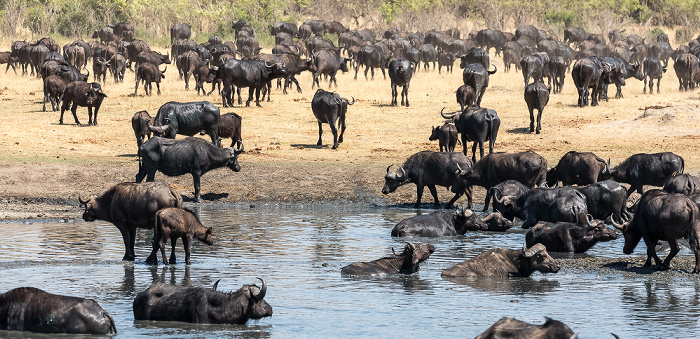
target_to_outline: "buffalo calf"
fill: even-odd
[[[186,264],[190,266],[191,244],[194,237],[208,245],[213,245],[212,234],[212,228],[203,226],[198,217],[194,212],[188,209],[174,208],[166,208],[158,211],[155,217],[156,221],[155,224],[153,242],[153,251],[146,261],[146,263],[158,265],[157,252],[159,249],[162,255],[164,264],[176,264],[176,258],[175,251],[177,239],[182,238],[186,256]],[[171,241],[172,251],[168,262],[165,253],[165,247],[169,237]]]
[[[445,123],[444,125],[437,127],[433,127],[431,134],[429,138],[430,141],[439,140],[440,152],[454,152],[455,147],[458,140],[458,134],[457,130],[455,126],[449,123]]]

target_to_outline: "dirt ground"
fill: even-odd
[[[410,184],[387,196],[380,194],[387,165],[402,163],[409,155],[422,150],[438,150],[438,143],[427,140],[432,127],[444,123],[439,113],[444,106],[447,111],[458,110],[453,91],[462,84],[460,68],[455,67],[454,73],[419,70],[410,85],[410,107],[390,107],[390,83],[377,70],[374,80],[365,80],[361,70],[356,81],[353,72],[338,75],[337,93],[357,101],[348,109],[346,138],[337,151],[330,149],[333,137],[325,124],[322,146],[316,146],[318,126],[309,106],[314,93],[309,72],[298,76],[303,93],[292,90],[286,95],[274,89],[270,102],[261,102],[262,106],[222,108],[220,96],[198,96],[193,89],[185,90],[184,82],[178,78],[175,65],[167,65],[166,78],[161,85],[162,95],[145,96],[141,86],[134,97],[134,73],[127,71],[125,82],[115,84],[110,76],[102,87],[108,96],[100,109],[97,126],[76,125],[69,111],[64,118],[65,125],[58,125],[59,112],[42,111],[42,81],[34,77],[0,72],[0,108],[4,115],[0,131],[0,219],[49,218],[75,218],[81,216],[77,200],[78,193],[96,194],[119,182],[132,181],[138,170],[135,139],[129,122],[135,111],[146,110],[154,116],[160,106],[169,101],[210,101],[221,108],[221,114],[235,112],[241,115],[245,151],[239,158],[242,169],[238,174],[224,168],[205,174],[201,182],[204,201],[337,202],[364,202],[381,205],[415,202],[415,185]],[[529,134],[529,117],[523,98],[524,83],[520,72],[504,72],[501,58],[492,56],[499,72],[492,76],[481,106],[496,110],[502,121],[495,152],[512,152],[533,150],[545,156],[551,168],[567,150],[591,151],[615,165],[634,153],[671,151],[685,158],[686,172],[696,174],[700,166],[700,124],[700,104],[697,91],[679,92],[677,79],[670,64],[661,82],[661,93],[643,94],[641,81],[629,78],[621,99],[612,99],[615,87],[610,88],[611,99],[595,107],[578,108],[576,91],[568,73],[562,94],[552,95],[542,118],[542,134]],[[170,178],[158,173],[155,179],[167,181],[190,200],[193,196],[192,178],[188,175]],[[452,194],[445,189],[438,189],[441,201],[448,201]],[[78,108],[78,119],[87,124],[86,108]],[[477,187],[474,201],[479,202],[485,191]],[[427,189],[422,201],[432,202]],[[322,88],[328,89],[328,81],[322,81]]]

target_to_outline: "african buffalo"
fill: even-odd
[[[63,93],[63,102],[61,108],[61,115],[59,120],[59,124],[63,124],[63,115],[66,109],[70,107],[75,120],[76,124],[80,125],[76,112],[78,106],[83,106],[88,108],[89,117],[89,121],[88,125],[97,125],[97,117],[103,98],[107,96],[103,93],[100,84],[95,82],[89,83],[82,81],[74,81],[67,85]],[[93,121],[93,107],[95,108]]]
[[[190,39],[191,35],[191,25],[187,23],[180,24],[173,24],[170,29],[171,45],[173,44],[175,40],[181,39],[185,40]]]
[[[605,242],[617,239],[618,235],[614,230],[607,227],[599,220],[589,220],[585,226],[567,222],[559,222],[555,223],[547,222],[539,222],[528,231],[526,235],[526,246],[532,246],[537,243],[543,244],[551,252],[560,252],[581,253],[585,252],[599,242]]]
[[[116,326],[112,317],[94,300],[75,297],[52,294],[33,287],[20,287],[0,294],[0,330],[13,331],[24,331],[55,334],[117,334]]]
[[[600,87],[600,81],[604,71],[603,66],[599,59],[592,57],[588,57],[577,60],[574,64],[572,71],[572,78],[577,89],[578,93],[578,106],[581,107],[588,105],[589,93],[589,88],[592,89],[590,94],[591,100],[591,106],[597,106]]]
[[[411,274],[419,271],[419,264],[427,259],[435,250],[434,246],[429,244],[415,244],[407,242],[402,253],[397,254],[392,247],[393,256],[386,257],[369,262],[357,262],[346,266],[341,269],[341,274],[346,275],[359,275],[368,276],[392,274]]]
[[[385,184],[382,190],[382,194],[388,194],[393,192],[400,186],[410,183],[415,183],[417,187],[417,199],[415,205],[416,208],[420,208],[421,199],[424,187],[427,186],[434,199],[434,206],[438,208],[440,204],[435,186],[449,187],[453,185],[457,175],[461,169],[471,169],[472,163],[463,153],[421,151],[410,156],[399,169],[399,172],[390,172],[391,165],[387,168],[387,172],[385,176]],[[464,184],[460,190],[453,188],[452,191],[455,195],[448,203],[447,208],[450,208],[459,197],[466,193],[468,200],[468,207],[472,207],[472,201],[471,188]]]
[[[680,193],[690,196],[688,195],[700,194],[700,178],[689,174],[681,174],[676,173],[667,179],[663,186],[663,190],[670,193]]]
[[[232,325],[236,324],[243,325],[250,319],[258,320],[264,317],[272,316],[273,312],[272,308],[264,299],[267,291],[267,287],[263,279],[258,278],[262,283],[261,287],[254,285],[245,285],[237,291],[225,293],[216,291],[217,281],[212,289],[199,287],[182,287],[156,282],[147,289],[139,293],[134,300],[133,304],[134,320],[174,321],[203,324],[227,324]]]
[[[700,62],[697,56],[687,53],[685,53],[674,59],[674,69],[679,81],[679,91],[693,90],[700,79]]]
[[[242,141],[241,126],[242,120],[241,116],[235,113],[228,113],[220,116],[219,129],[219,138],[232,138],[232,143],[230,147],[234,147],[235,144]]]
[[[627,183],[631,185],[627,192],[628,196],[635,190],[642,195],[644,185],[661,186],[675,173],[683,173],[684,169],[684,158],[670,152],[663,153],[648,154],[644,153],[636,154],[631,156],[617,166],[609,170],[612,178],[616,181]]]
[[[195,193],[194,201],[201,202],[200,183],[201,176],[211,170],[226,166],[235,172],[240,172],[240,167],[237,156],[244,151],[243,143],[239,142],[239,148],[221,148],[202,139],[192,137],[176,140],[153,137],[140,147],[139,152],[144,161],[139,165],[139,171],[136,177],[136,182],[140,182],[146,177],[148,182],[153,181],[157,170],[168,176],[177,176],[190,173],[193,178]]]
[[[524,83],[527,87],[529,80],[531,76],[535,82],[542,81],[545,76],[549,76],[549,58],[547,54],[548,53],[540,52],[524,56],[520,61],[520,65],[523,73]]]
[[[474,89],[470,86],[466,85],[461,85],[456,91],[456,100],[461,106],[460,111],[464,111],[465,107],[472,106],[474,103],[475,97],[475,93]]]
[[[476,102],[476,106],[480,106],[481,102],[483,96],[485,91],[489,84],[489,75],[495,74],[498,70],[494,64],[494,71],[488,71],[486,67],[479,63],[468,64],[464,69],[463,74],[463,83],[473,88],[475,92]]]
[[[316,145],[322,145],[322,124],[325,123],[329,124],[334,140],[332,149],[336,149],[343,140],[343,135],[346,127],[345,122],[347,111],[347,107],[355,103],[354,97],[351,103],[345,98],[334,92],[328,92],[319,88],[316,92],[312,100],[311,105],[313,113],[317,120],[319,128],[319,138]],[[338,125],[340,132],[339,136],[336,126],[336,120],[339,120]]]
[[[493,196],[495,201],[504,206],[510,211],[514,211],[514,214],[524,221],[520,228],[526,229],[532,227],[539,221],[559,222],[558,221],[574,222],[580,225],[585,225],[587,220],[587,203],[586,196],[574,188],[569,187],[551,189],[543,188],[538,188],[532,189],[522,196],[505,196],[496,189]]]
[[[134,247],[136,228],[142,228],[151,229],[155,223],[155,213],[162,208],[171,207],[182,207],[182,199],[179,193],[163,182],[143,183],[119,183],[98,196],[91,196],[86,199],[79,195],[79,202],[85,205],[85,210],[82,217],[86,221],[104,220],[113,223],[119,230],[123,238],[125,246],[125,254],[122,260],[133,261],[135,257]]]
[[[441,73],[441,67],[445,67],[447,72],[452,73],[454,63],[456,59],[456,57],[452,54],[448,52],[444,51],[439,51],[437,56],[438,68],[439,73]]]
[[[576,339],[577,335],[566,325],[562,322],[545,317],[546,321],[543,325],[535,325],[509,317],[504,317],[474,339],[507,339],[505,338],[550,339],[556,338],[565,339]]]
[[[544,245],[538,243],[527,249],[524,243],[522,250],[517,250],[498,248],[487,251],[445,270],[441,274],[443,278],[458,277],[526,277],[531,275],[535,271],[539,271],[543,273],[555,273],[559,271],[560,267],[557,263],[548,253]]]
[[[500,126],[500,119],[494,110],[472,106],[468,106],[464,111],[451,114],[445,114],[441,109],[441,116],[446,119],[452,119],[455,125],[457,130],[461,135],[461,140],[463,148],[463,154],[467,156],[467,141],[473,141],[472,150],[472,161],[476,163],[476,147],[478,146],[480,150],[480,158],[484,158],[484,142],[489,141],[489,154],[493,153],[493,150]]]
[[[391,60],[388,67],[388,71],[391,82],[392,98],[391,106],[397,106],[397,94],[398,96],[397,86],[403,87],[401,94],[401,105],[409,106],[408,93],[409,88],[414,69],[414,67],[407,59],[401,58],[396,58]]]
[[[152,94],[152,83],[155,82],[157,87],[157,94],[160,95],[161,93],[160,88],[160,84],[161,80],[165,78],[164,74],[167,69],[167,66],[162,72],[158,66],[147,62],[143,62],[137,67],[135,81],[135,87],[134,96],[138,95],[137,94],[138,86],[142,80],[145,94],[149,96]]]
[[[494,231],[503,232],[512,226],[512,222],[504,218],[497,212],[491,214],[483,219],[477,216],[471,209],[461,207],[453,213],[438,211],[425,215],[421,215],[405,219],[398,223],[391,231],[391,236],[398,237],[404,237],[408,236],[417,237],[434,237],[464,235],[468,231]]]
[[[444,125],[437,127],[433,127],[431,134],[429,138],[430,141],[439,140],[440,152],[454,152],[455,147],[458,140],[458,134],[457,130],[455,126],[449,123],[445,123]]]
[[[150,131],[154,132],[156,136],[174,139],[177,134],[191,136],[204,131],[210,136],[213,144],[220,146],[221,142],[218,132],[220,120],[220,112],[219,108],[207,101],[181,103],[172,101],[164,104],[160,107],[154,119],[154,124],[148,126]]]
[[[647,81],[647,77],[649,84],[649,94],[653,93],[653,82],[655,78],[657,81],[657,93],[659,93],[660,81],[663,75],[667,69],[666,65],[662,65],[658,58],[649,56],[643,62],[643,68],[644,84],[643,93],[646,93]]]
[[[53,111],[58,111],[63,95],[65,89],[67,85],[66,80],[62,77],[58,75],[51,75],[44,80],[44,90],[43,111],[46,111],[46,102],[50,100],[52,107]]]
[[[536,81],[526,86],[524,93],[524,99],[526,102],[530,116],[530,131],[531,133],[536,131],[536,134],[540,134],[542,113],[549,100],[550,88],[544,85],[544,83],[540,81]],[[535,130],[534,108],[538,110],[537,119],[537,126]]]
[[[602,180],[610,179],[609,165],[606,161],[591,152],[583,152],[569,151],[560,159],[557,165],[547,171],[547,185],[554,188],[560,180],[564,186],[575,185],[589,185]]]
[[[152,134],[152,133],[148,127],[149,124],[153,124],[154,120],[148,113],[148,112],[144,110],[135,113],[131,120],[132,126],[137,142],[138,149],[144,142],[145,137],[148,136],[149,140]]]
[[[700,273],[700,212],[697,205],[688,197],[679,193],[669,193],[655,189],[644,193],[636,208],[632,220],[621,227],[625,238],[625,244],[623,250],[624,254],[631,254],[639,242],[643,238],[647,248],[647,259],[644,266],[650,266],[653,257],[658,269],[669,269],[671,260],[679,252],[678,239],[689,235],[691,248],[695,256],[695,265],[692,273]],[[656,246],[659,240],[663,240],[669,242],[670,252],[662,263],[656,252]]]
[[[183,243],[186,256],[186,265],[190,265],[191,245],[194,237],[199,240],[208,245],[213,245],[212,234],[212,228],[203,226],[196,213],[189,209],[185,209],[170,207],[159,210],[155,215],[156,223],[154,228],[153,245],[153,251],[147,259],[145,263],[158,265],[157,251],[160,250],[164,264],[175,264],[176,260],[175,251],[177,239],[181,238]],[[171,240],[172,252],[168,262],[165,253],[165,246],[169,238]]]
[[[483,211],[485,212],[488,207],[488,203],[491,198],[493,193],[490,189],[498,184],[510,179],[518,181],[531,188],[542,185],[546,180],[547,163],[546,159],[540,155],[531,151],[516,153],[491,153],[482,158],[470,168],[460,170],[456,173],[457,177],[453,184],[452,191],[455,192],[463,191],[466,187],[473,185],[482,186],[487,190]]]

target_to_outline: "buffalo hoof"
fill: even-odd
[[[154,265],[158,265],[158,261],[157,258],[149,256],[146,260],[146,264]]]
[[[695,267],[693,271],[691,273],[693,274],[700,273],[700,267]]]
[[[172,256],[169,260],[169,264],[173,265],[176,264],[176,259],[173,257]]]
[[[62,125],[63,123],[62,119],[61,121],[60,119],[59,124]]]
[[[536,130],[536,134],[540,134],[540,130],[538,130],[540,129]]]
[[[654,267],[654,270],[663,271],[671,269],[669,268],[671,267],[663,264],[659,264]]]
[[[131,255],[131,256],[129,255],[125,255],[122,260],[123,261],[133,261],[135,260],[135,256]]]

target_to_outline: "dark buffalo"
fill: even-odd
[[[517,180],[507,180],[496,185],[489,189],[489,195],[493,197],[498,192],[504,196],[519,197],[525,196],[532,190]],[[512,221],[519,216],[519,210],[513,208],[513,206],[507,206],[494,199],[493,202],[493,210],[498,212],[506,219]],[[490,199],[485,202],[485,206],[484,210],[487,210],[489,205]]]
[[[143,143],[146,136],[150,139],[152,133],[148,127],[148,125],[154,123],[154,118],[149,115],[147,111],[143,110],[135,113],[131,120],[132,126],[137,142],[137,149],[140,148]]]
[[[458,132],[455,126],[449,123],[445,123],[444,125],[437,127],[433,127],[431,134],[429,138],[430,141],[439,140],[440,152],[454,152],[455,147],[458,140]]]
[[[141,64],[146,62],[158,66],[162,64],[171,64],[170,57],[169,55],[162,55],[161,53],[153,51],[149,51],[147,52],[142,52],[137,56],[136,61],[137,66]]]
[[[653,82],[656,78],[657,82],[657,94],[660,90],[660,81],[667,68],[665,65],[663,66],[658,58],[654,57],[647,57],[643,62],[643,70],[644,84],[643,93],[646,93],[647,83],[647,77],[649,84],[649,90],[650,94],[653,93]]]
[[[325,33],[325,20],[320,20],[311,19],[304,21],[302,24],[310,26],[313,33],[313,34],[322,35]]]
[[[175,40],[180,39],[186,40],[191,38],[191,25],[187,23],[182,23],[184,24],[173,24],[170,29],[171,45],[173,44]]]
[[[475,93],[474,89],[470,86],[466,85],[461,85],[456,91],[456,99],[457,103],[459,103],[461,107],[461,111],[464,111],[465,107],[472,106],[474,103],[475,97]]]
[[[433,63],[433,68],[435,68],[435,64],[437,60],[437,52],[433,45],[429,44],[424,44],[419,47],[420,55],[420,59],[424,64],[424,69],[429,70],[429,63]]]
[[[134,320],[171,321],[205,324],[227,324],[232,325],[236,324],[243,325],[250,319],[256,320],[273,315],[272,307],[264,300],[267,291],[267,287],[264,280],[258,278],[263,283],[261,287],[254,285],[245,285],[237,291],[225,293],[216,291],[217,282],[212,289],[199,287],[182,287],[156,282],[146,290],[138,294],[133,301]]]
[[[441,73],[441,69],[442,67],[446,67],[446,71],[450,73],[452,73],[453,68],[456,57],[452,54],[449,52],[443,51],[439,51],[437,55],[438,69],[439,73]]]
[[[320,88],[319,78],[321,74],[329,76],[329,88],[334,82],[337,88],[337,81],[335,77],[338,70],[344,72],[348,72],[347,62],[351,59],[340,56],[339,52],[328,49],[323,49],[314,53],[312,57],[316,70],[313,75],[312,90],[316,84]]]
[[[196,213],[189,209],[185,209],[170,207],[159,210],[155,215],[156,223],[154,228],[153,245],[153,251],[147,259],[145,263],[158,265],[157,251],[160,250],[164,264],[176,264],[176,258],[175,251],[177,239],[181,237],[186,255],[185,264],[190,266],[191,246],[193,239],[197,239],[208,245],[213,245],[212,234],[212,227],[204,227]],[[169,238],[171,240],[172,252],[168,261],[165,252],[165,246]]]
[[[551,189],[543,188],[538,188],[528,191],[525,195],[517,197],[505,196],[501,194],[497,189],[494,193],[494,200],[503,206],[524,221],[520,228],[526,229],[532,227],[539,221],[560,222],[558,221],[574,222],[580,225],[586,225],[587,219],[587,200],[585,195],[574,188],[569,187]]]
[[[617,90],[614,98],[623,98],[621,87],[625,85],[625,80],[629,78],[634,77],[639,80],[643,80],[643,74],[641,71],[641,65],[631,65],[626,61],[618,57],[607,57],[602,60],[611,70],[609,77],[606,81],[603,81],[603,87],[601,90],[601,94],[607,99],[607,88],[608,82],[615,83]]]
[[[463,154],[467,156],[467,141],[473,141],[472,150],[472,161],[476,163],[476,147],[479,146],[480,152],[480,158],[484,158],[484,142],[489,141],[489,154],[493,153],[493,149],[496,141],[500,124],[500,119],[494,110],[472,106],[468,106],[465,111],[455,113],[450,115],[443,112],[444,108],[441,112],[441,116],[446,119],[452,119],[455,125],[457,130],[461,135],[461,140],[463,148]]]
[[[535,271],[539,271],[543,273],[555,273],[559,271],[560,267],[557,263],[548,253],[544,245],[540,244],[537,244],[527,249],[524,244],[522,250],[517,250],[498,248],[487,251],[443,271],[442,278],[459,277],[526,277],[531,275]]]
[[[231,147],[234,147],[235,144],[242,141],[241,127],[242,119],[238,114],[234,113],[228,113],[220,116],[219,129],[219,138],[231,138],[232,142]]]
[[[474,40],[478,46],[485,49],[487,54],[492,47],[496,49],[496,55],[500,55],[499,54],[506,42],[506,38],[502,31],[487,29],[485,29],[478,32],[475,37]]]
[[[49,48],[41,44],[38,43],[33,45],[28,45],[29,55],[29,59],[31,63],[32,67],[32,74],[36,74],[38,78],[40,74],[39,69],[44,60],[46,56],[50,51]]]
[[[531,133],[536,131],[536,134],[540,134],[542,113],[549,100],[550,89],[540,81],[536,81],[526,86],[524,93],[524,99],[526,102],[530,116],[530,131]],[[535,130],[535,119],[533,113],[534,109],[538,109],[537,120],[537,126]]]
[[[429,244],[415,244],[407,242],[402,253],[396,254],[392,247],[393,256],[386,257],[369,262],[359,262],[348,265],[341,269],[341,273],[345,275],[362,275],[366,276],[392,274],[411,274],[419,271],[419,264],[427,259],[435,250],[434,246]]]
[[[569,151],[561,158],[556,166],[548,170],[547,175],[547,182],[548,186],[553,187],[557,185],[560,180],[564,186],[575,185],[588,185],[610,178],[609,165],[606,161],[591,152],[583,152]]]
[[[150,96],[152,93],[152,83],[155,82],[157,87],[157,94],[160,95],[161,93],[160,88],[160,84],[161,80],[165,78],[164,74],[167,69],[167,66],[162,72],[158,67],[158,66],[147,62],[143,62],[137,67],[135,81],[135,87],[134,96],[138,95],[137,94],[138,86],[142,80],[144,89],[146,95]]]
[[[120,37],[122,39],[126,41],[132,41],[135,29],[134,25],[129,23],[123,22],[113,25],[113,32],[116,37]]]
[[[220,112],[219,108],[209,102],[204,101],[196,102],[181,103],[177,102],[168,102],[160,107],[154,119],[154,125],[148,128],[158,136],[174,139],[177,134],[192,136],[203,131],[210,136],[213,144],[220,146],[220,139],[218,133],[220,118]]]
[[[476,339],[503,339],[508,338],[547,339],[557,338],[566,339],[576,339],[577,335],[566,325],[559,321],[545,317],[546,321],[543,325],[535,325],[522,321],[513,318],[503,317],[484,332],[477,336]],[[572,29],[567,27],[567,30]]]
[[[108,67],[108,61],[101,57],[96,57],[98,58],[93,58],[93,74],[95,82],[99,82],[101,78],[103,84],[105,84],[107,71]]]
[[[154,217],[158,210],[168,207],[182,207],[182,199],[179,193],[163,182],[143,183],[119,183],[98,196],[91,196],[86,199],[82,197],[82,192],[78,201],[86,206],[82,217],[86,221],[104,220],[113,223],[119,230],[123,238],[125,246],[125,254],[122,260],[133,261],[135,257],[134,248],[136,228],[153,228],[155,221]]]
[[[274,22],[271,27],[271,29],[270,34],[274,36],[278,33],[283,32],[290,34],[292,36],[298,35],[298,29],[296,25],[297,24],[292,23],[280,22]]]
[[[469,65],[476,63],[481,64],[484,68],[488,68],[490,64],[490,59],[489,55],[485,50],[477,48],[472,48],[465,54],[460,56],[461,61],[460,64],[460,68],[465,68]]]
[[[75,297],[52,294],[33,287],[19,287],[4,293],[0,294],[0,330],[13,331],[24,331],[55,334],[117,334],[116,326],[112,317],[94,300]]]
[[[245,87],[249,87],[249,95],[245,105],[248,106],[253,99],[253,93],[255,93],[255,98],[256,106],[261,107],[260,103],[260,91],[274,78],[284,76],[284,65],[275,63],[271,64],[265,61],[257,60],[242,60],[232,59],[226,61],[219,69],[219,73],[223,83],[221,94],[224,107],[228,107],[233,105],[233,98],[234,86],[239,89],[238,98],[239,104],[242,104],[240,93],[240,88]]]
[[[381,49],[375,46],[368,46],[362,46],[359,51],[357,57],[357,63],[355,75],[354,79],[357,79],[357,74],[361,65],[365,66],[364,76],[367,80],[367,73],[371,70],[372,81],[374,77],[374,68],[380,68],[385,80],[386,78],[386,71],[385,73],[386,60],[383,53]]]
[[[517,40],[524,36],[529,38],[535,41],[535,42],[540,40],[540,35],[539,31],[535,26],[531,25],[522,25],[517,28],[514,35],[514,39]]]
[[[66,63],[79,69],[83,67],[86,63],[86,59],[87,55],[85,54],[85,50],[81,45],[72,45],[66,48],[66,55],[65,59]]]
[[[339,35],[341,33],[349,31],[349,29],[344,26],[339,22],[335,21],[331,21],[333,22],[325,22],[323,23],[324,27],[326,33]]]
[[[46,111],[46,102],[50,100],[52,107],[53,111],[58,111],[67,83],[64,78],[58,75],[51,75],[44,80],[44,92],[43,111]]]
[[[95,30],[92,36],[93,39],[99,38],[100,42],[105,44],[110,42],[115,41],[115,37],[114,33],[113,28],[109,26],[105,26],[98,30]]]
[[[690,237],[690,246],[695,256],[695,265],[692,273],[700,273],[700,212],[696,203],[686,196],[679,193],[669,193],[655,189],[645,192],[636,208],[632,220],[621,227],[625,238],[625,244],[623,250],[624,254],[631,254],[639,242],[643,238],[647,248],[647,259],[644,266],[650,266],[653,257],[658,269],[668,269],[671,261],[679,251],[677,239],[688,236]],[[656,252],[656,246],[659,240],[668,241],[671,250],[666,258],[662,263]]]
[[[19,58],[11,56],[11,52],[0,52],[0,64],[7,64],[6,69],[6,74],[10,67],[12,67],[15,74],[17,74],[15,66],[15,64],[19,62]]]
[[[473,163],[464,155],[460,153],[421,151],[409,157],[400,168],[398,172],[390,172],[391,165],[387,168],[387,172],[385,176],[385,184],[382,190],[382,194],[388,194],[393,192],[400,186],[410,183],[415,183],[417,187],[417,199],[415,205],[419,209],[424,187],[428,187],[434,199],[434,204],[437,208],[440,205],[435,185],[439,186],[448,187],[452,186],[460,169],[470,169]],[[464,185],[459,191],[453,187],[452,191],[456,193],[447,206],[448,208],[452,206],[457,199],[466,193],[468,200],[468,207],[472,206],[471,187]]]
[[[493,213],[488,216],[490,224],[480,218],[471,210],[467,208],[460,208],[453,213],[438,211],[425,215],[421,215],[405,219],[398,223],[391,231],[391,236],[398,237],[434,237],[464,235],[468,231],[494,231],[503,232],[512,226],[512,222],[504,218],[498,213]]]
[[[115,54],[109,61],[109,66],[111,71],[114,76],[114,82],[116,83],[124,81],[124,75],[127,68],[127,61],[125,57],[120,54]]]
[[[185,89],[189,89],[189,79],[192,74],[200,67],[204,66],[205,63],[197,52],[189,50],[178,56],[178,68],[182,67],[181,74],[184,79],[185,83]]]
[[[401,105],[409,106],[408,93],[411,79],[414,71],[414,67],[407,59],[401,58],[396,58],[391,60],[388,67],[388,71],[391,82],[392,96],[391,106],[396,106],[398,93],[397,86],[403,87],[401,94]]]
[[[527,86],[531,76],[535,81],[543,81],[543,78],[548,75],[549,71],[549,58],[546,53],[538,53],[527,55],[522,58],[520,62],[521,69],[522,69],[525,86]]]
[[[140,182],[146,177],[148,182],[153,181],[157,170],[168,176],[177,176],[189,173],[192,175],[195,189],[195,201],[200,202],[200,179],[202,175],[211,170],[226,166],[235,172],[240,172],[240,167],[237,156],[244,151],[242,142],[237,143],[241,146],[237,149],[232,148],[220,148],[199,138],[190,137],[179,140],[166,139],[154,136],[141,146],[139,151],[144,161],[139,167],[139,171],[136,177],[136,182]]]
[[[635,191],[642,194],[644,185],[661,186],[675,173],[683,173],[684,169],[684,158],[670,152],[649,154],[643,153],[632,155],[620,164],[610,170],[611,177],[616,181],[627,183],[631,185],[628,191],[628,195]]]
[[[572,77],[578,92],[578,106],[581,107],[588,105],[589,93],[589,89],[591,89],[590,98],[591,96],[591,106],[597,106],[600,87],[600,81],[604,71],[603,66],[599,59],[594,57],[587,57],[577,60],[574,64],[572,71]]]
[[[59,120],[59,124],[63,124],[63,115],[66,109],[70,107],[76,123],[77,125],[81,125],[76,115],[77,107],[79,106],[88,107],[89,121],[88,125],[97,125],[97,117],[103,98],[107,97],[102,91],[101,86],[97,82],[89,83],[82,81],[74,81],[67,85],[63,93],[63,103],[61,107],[61,115]],[[94,121],[93,118],[93,107],[95,108],[94,113]]]
[[[467,186],[475,185],[484,187],[487,191],[483,211],[485,212],[488,207],[488,202],[491,198],[493,194],[491,188],[507,180],[516,180],[531,188],[542,185],[545,182],[547,169],[547,162],[545,158],[536,153],[531,151],[517,153],[495,153],[489,154],[482,158],[471,167],[463,169],[455,173],[457,177],[453,184],[452,191],[457,192],[465,190]]]
[[[602,221],[598,220],[589,221],[585,226],[567,222],[559,222],[555,223],[545,222],[541,222],[532,227],[526,234],[526,246],[532,246],[538,243],[545,245],[549,252],[560,252],[581,253],[585,252],[599,242],[606,242],[617,239],[618,235],[616,231],[605,226]]]
[[[479,63],[468,64],[464,69],[463,74],[463,83],[474,88],[476,100],[476,106],[480,106],[481,102],[483,96],[485,91],[489,84],[489,75],[495,74],[498,70],[494,64],[494,70],[490,71],[481,64]]]
[[[519,52],[515,50],[511,49],[506,49],[503,53],[503,59],[504,67],[506,72],[509,72],[511,68],[511,65],[515,65],[516,69],[516,70],[520,70],[520,66],[521,56]]]
[[[345,122],[347,111],[347,107],[355,103],[354,97],[351,103],[345,98],[334,92],[328,92],[318,88],[313,98],[311,104],[312,110],[317,120],[319,128],[319,138],[316,145],[322,145],[322,124],[325,123],[329,124],[334,140],[332,149],[336,149],[343,140],[343,135],[346,127]],[[340,132],[339,136],[336,126],[336,120],[339,120],[338,125]]]
[[[651,42],[646,45],[646,48],[648,57],[653,57],[663,61],[664,65],[668,65],[668,59],[673,51],[672,48],[668,42]]]
[[[700,194],[700,178],[689,174],[680,174],[676,173],[669,177],[666,181],[663,186],[663,190],[670,193],[681,193],[687,195],[691,195]]]
[[[674,69],[679,81],[679,91],[693,90],[696,84],[700,79],[700,62],[697,56],[688,53],[684,53],[677,57],[674,62]]]

